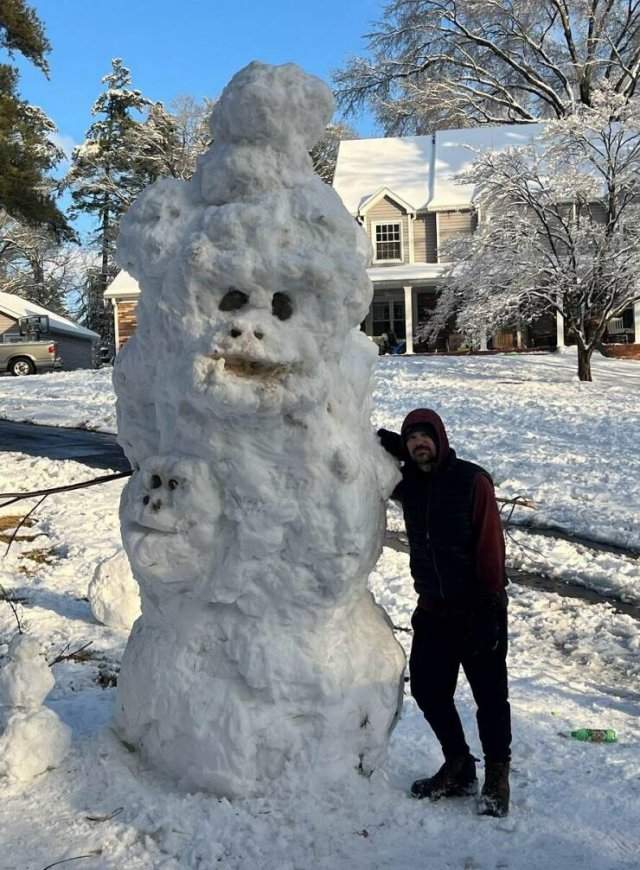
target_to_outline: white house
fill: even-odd
[[[430,310],[434,307],[445,267],[439,255],[442,244],[453,235],[472,234],[479,218],[473,199],[473,186],[454,183],[454,176],[471,164],[483,149],[501,150],[515,146],[534,143],[541,130],[540,124],[494,126],[440,131],[428,136],[351,140],[340,142],[333,186],[354,218],[362,224],[371,239],[373,262],[369,272],[374,288],[374,299],[364,326],[367,334],[374,336],[392,332],[400,339],[406,339],[406,350],[410,353],[415,350],[414,331],[417,324],[428,319]],[[562,320],[546,316],[534,324],[501,331],[492,337],[494,348],[563,346],[564,342]],[[624,344],[640,343],[640,304],[609,327]]]
[[[491,126],[441,131],[425,136],[347,140],[340,142],[333,185],[348,210],[363,226],[371,239],[373,259],[369,274],[374,287],[373,302],[364,324],[365,330],[371,337],[393,332],[398,339],[405,339],[408,354],[420,349],[413,336],[418,323],[426,320],[435,305],[445,266],[439,255],[443,243],[455,235],[473,233],[478,219],[478,212],[473,200],[473,186],[456,184],[453,177],[471,164],[483,149],[499,150],[534,142],[541,131],[541,124]],[[500,331],[489,338],[494,349],[524,347],[555,347],[564,345],[562,319],[545,316],[535,323]],[[139,284],[122,270],[106,290],[105,297],[113,304],[116,329],[116,346],[119,350],[135,329]],[[610,325],[610,338],[624,343],[615,347],[640,355],[640,307],[639,303]],[[455,337],[448,337],[444,349],[455,348]]]

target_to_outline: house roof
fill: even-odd
[[[98,333],[81,326],[66,318],[43,307],[13,294],[0,292],[0,311],[17,320],[23,317],[34,315],[44,315],[48,316],[51,331],[70,335],[79,338],[91,340],[96,340],[100,338]]]
[[[430,175],[432,164],[432,136],[423,136],[346,140],[340,142],[333,185],[348,210],[355,215],[362,204],[372,197],[383,187],[391,191],[414,209],[423,208],[430,198]]]
[[[140,292],[140,288],[138,283],[126,270],[121,270],[109,285],[104,294],[104,298],[118,299],[119,298],[135,298],[139,296]]]
[[[395,137],[341,141],[339,148],[333,185],[348,210],[354,215],[359,214],[373,196],[383,187],[414,209],[442,210],[469,207],[473,200],[473,186],[454,183],[454,176],[472,163],[480,150],[504,150],[509,147],[530,143],[540,134],[541,124],[524,125],[503,125],[438,131],[431,136]]]
[[[434,179],[433,195],[428,204],[431,210],[467,207],[473,202],[474,186],[455,184],[454,175],[470,167],[480,152],[489,150],[503,151],[513,147],[531,144],[541,132],[542,124],[519,125],[487,126],[463,129],[436,131],[435,138],[433,175]]]
[[[411,204],[406,202],[393,191],[386,187],[380,187],[378,191],[371,196],[366,198],[359,206],[359,213],[364,214],[370,209],[384,198],[390,198],[397,204],[406,211],[415,214],[415,209]]]

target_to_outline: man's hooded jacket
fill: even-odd
[[[442,602],[457,607],[473,606],[486,598],[502,595],[506,583],[504,538],[491,477],[484,469],[472,463],[458,459],[450,446],[444,425],[438,414],[429,409],[418,409],[407,415],[402,427],[403,478],[391,496],[402,504],[410,549],[410,564],[420,607],[430,609]],[[437,454],[430,471],[424,472],[408,457],[404,445],[407,434],[417,425],[427,427],[436,444]]]

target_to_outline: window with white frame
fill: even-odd
[[[391,223],[376,223],[373,225],[374,245],[374,255],[375,261],[398,262],[402,262],[402,235],[400,222],[395,222]]]

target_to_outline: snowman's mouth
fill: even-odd
[[[291,372],[292,367],[282,363],[275,363],[262,359],[258,359],[240,355],[224,355],[216,351],[208,355],[211,360],[223,362],[224,371],[240,378],[269,379],[279,379]]]

